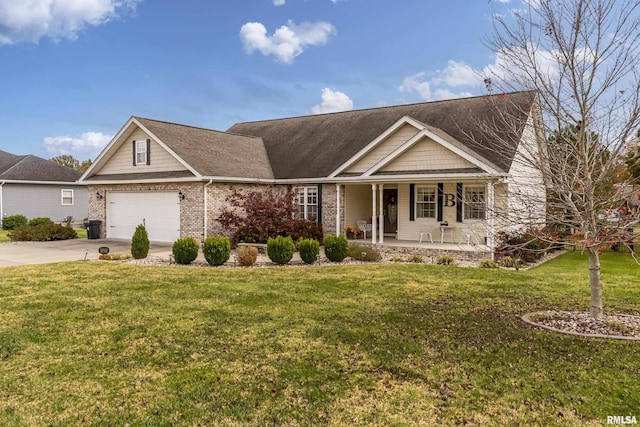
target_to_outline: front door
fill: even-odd
[[[385,188],[383,192],[384,214],[384,235],[390,235],[395,236],[397,232],[398,224],[397,225],[398,213],[398,190],[389,188],[390,189]]]

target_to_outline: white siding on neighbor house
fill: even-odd
[[[2,186],[2,216],[24,215],[29,219],[40,217],[47,217],[56,222],[60,222],[71,215],[75,221],[81,221],[87,217],[88,205],[87,187],[75,185],[43,184],[15,184],[7,183]],[[73,205],[62,205],[62,189],[73,190]]]
[[[450,169],[475,168],[476,166],[435,141],[425,137],[412,146],[389,164],[380,169],[385,172],[437,170]]]
[[[139,173],[174,171],[183,171],[187,169],[167,151],[142,130],[137,127],[127,138],[105,165],[100,169],[94,172],[101,175],[106,174]],[[139,165],[133,166],[133,152],[132,141],[137,140],[146,140],[151,138],[150,151],[150,165]]]
[[[405,124],[398,129],[392,134],[382,141],[371,151],[346,170],[343,172],[350,173],[362,173],[390,154],[394,150],[417,134],[419,130],[413,126],[408,124]]]

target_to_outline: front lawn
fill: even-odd
[[[231,269],[218,268],[148,267],[112,262],[81,262],[6,268],[0,270],[0,425],[126,425],[137,426],[208,425],[244,426],[249,425],[604,425],[608,415],[640,416],[640,343],[561,336],[529,327],[517,318],[522,313],[546,309],[585,310],[589,300],[586,256],[573,252],[528,272],[399,264],[350,266]],[[605,282],[605,310],[640,314],[640,269],[628,255],[608,253],[602,256]]]

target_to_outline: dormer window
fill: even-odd
[[[133,166],[142,165],[150,165],[150,140],[146,140],[137,140],[133,141]]]

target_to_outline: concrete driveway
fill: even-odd
[[[130,253],[130,240],[102,239],[73,239],[69,240],[46,242],[22,242],[0,243],[0,267],[15,266],[31,264],[39,264],[83,260],[97,260],[100,254],[97,249],[104,246],[108,247],[111,254],[123,254]],[[167,257],[171,254],[172,243],[158,242],[151,242],[149,254]]]

